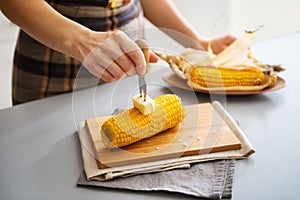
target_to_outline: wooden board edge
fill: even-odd
[[[109,166],[108,166],[103,163],[102,162],[100,168],[98,169],[103,169],[113,167],[125,166],[127,165],[143,163],[150,162],[154,162],[159,160],[168,159],[174,159],[189,156],[193,156],[202,155],[210,153],[221,152],[226,151],[237,150],[241,149],[241,144],[239,140],[236,140],[239,142],[235,142],[226,146],[218,146],[218,145],[211,147],[206,147],[201,149],[191,149],[187,151],[181,152],[175,152],[166,154],[162,154],[149,157],[145,158],[145,157],[130,159],[125,160],[127,161],[122,160],[114,161],[110,161]]]
[[[182,152],[176,152],[167,154],[162,154],[158,156],[157,157],[156,155],[154,160],[153,157],[146,158],[148,159],[142,158],[136,158],[133,160],[120,161],[114,162],[110,162],[108,166],[100,162],[99,163],[98,167],[99,169],[103,169],[107,168],[124,166],[134,164],[152,162],[165,159],[172,159],[184,157],[189,156],[205,155],[204,154],[219,152],[231,150],[237,150],[241,148],[241,144],[239,143],[235,143],[224,147],[223,145],[222,147],[218,146],[211,148],[210,147],[199,150],[193,150]]]
[[[212,105],[218,114],[223,116],[225,113],[225,122],[237,139],[240,141],[241,145],[240,150],[244,149],[243,148],[243,143],[245,143],[245,142],[252,148],[250,149],[254,149],[250,143],[248,141],[244,136],[243,132],[237,123],[224,107],[223,107],[221,103],[217,101],[214,101],[212,104]],[[247,141],[245,141],[246,139]],[[249,153],[251,153],[250,151]]]
[[[92,134],[90,128],[89,124],[88,126],[88,121],[91,120],[98,120],[95,118],[92,119],[86,119],[85,122],[85,126],[87,130],[89,142],[90,142],[90,143],[91,148],[92,146],[93,156],[96,162],[99,169],[104,169],[102,168],[106,166],[103,166],[103,165],[99,160],[97,157],[98,153],[94,142],[93,141]]]

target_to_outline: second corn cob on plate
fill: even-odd
[[[238,39],[220,53],[217,55],[204,51],[192,49],[188,49],[179,56],[167,53],[158,53],[159,57],[167,62],[176,75],[186,81],[187,85],[196,91],[218,93],[233,93],[238,94],[239,92],[244,93],[257,93],[271,87],[276,85],[278,80],[277,73],[285,70],[279,65],[274,65],[264,64],[255,59],[251,53],[250,48],[254,38],[254,33],[248,30],[243,36]],[[282,78],[280,84],[286,84]]]

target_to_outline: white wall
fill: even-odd
[[[4,108],[9,107],[12,105],[11,100],[11,84],[12,64],[13,52],[16,41],[17,31],[18,33],[18,28],[6,19],[2,13],[0,11],[0,109]]]
[[[223,35],[229,33],[242,34],[244,29],[255,29],[261,25],[265,25],[256,34],[256,41],[264,40],[280,36],[297,32],[300,32],[300,0],[174,0],[174,1],[178,8],[190,22],[198,31],[202,35],[205,37],[209,37],[214,24],[219,17],[222,16],[218,23],[217,22],[216,36]]]
[[[216,24],[215,36],[219,36],[231,32],[231,4],[230,0],[173,0],[176,6],[187,19],[203,37],[209,38],[214,30]]]
[[[200,34],[203,38],[208,39],[212,37],[213,34],[216,37],[229,33],[230,33],[231,23],[231,11],[230,0],[173,0],[176,6],[181,13],[187,20]],[[151,43],[152,47],[157,47],[162,48],[168,51],[178,52],[182,52],[184,50],[182,46],[176,43],[166,36],[162,36],[161,31],[154,27],[149,22],[145,26],[150,28],[146,30],[146,36],[147,40]],[[179,33],[178,37],[182,37]],[[189,37],[184,39],[189,40]],[[164,41],[163,43],[160,41]]]
[[[244,29],[254,29],[260,25],[264,25],[264,27],[258,31],[255,35],[256,35],[257,41],[269,39],[297,32],[300,32],[300,1],[298,0],[231,0],[232,19],[231,20],[232,28],[231,26],[232,31],[237,33]]]

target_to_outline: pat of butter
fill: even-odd
[[[155,103],[153,99],[147,95],[146,96],[146,100],[145,102],[144,97],[139,96],[141,95],[137,95],[132,98],[133,102],[133,106],[139,110],[142,114],[146,115],[152,113],[154,110],[155,112]]]

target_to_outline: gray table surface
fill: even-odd
[[[79,91],[72,94],[64,94],[6,109],[0,111],[0,199],[6,200],[27,199],[116,199],[193,199],[193,197],[167,192],[138,192],[123,190],[116,190],[101,188],[85,188],[76,186],[76,182],[83,169],[77,132],[77,124],[84,119],[97,116],[110,114],[114,108],[127,108],[130,104],[130,97],[137,92],[137,77],[131,77],[124,80],[94,88]],[[274,92],[256,95],[236,96],[219,96],[203,94],[196,94],[192,92],[178,89],[169,85],[162,80],[161,76],[170,70],[165,66],[153,66],[147,78],[149,83],[149,94],[155,96],[172,91],[181,96],[185,104],[208,102],[218,100],[222,103],[234,119],[238,120],[243,131],[258,152],[246,160],[237,161],[233,190],[233,199],[297,199],[298,195],[300,171],[299,164],[300,140],[300,133],[299,129],[300,119],[298,115],[300,110],[299,78],[300,70],[299,62],[300,42],[300,34],[295,34],[255,44],[252,48],[253,54],[258,58],[268,63],[281,63],[287,70],[281,74],[288,82],[287,87]]]

